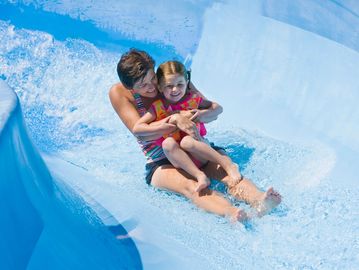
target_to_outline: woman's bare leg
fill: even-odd
[[[247,219],[247,216],[244,210],[235,207],[227,200],[217,192],[210,190],[207,188],[199,192],[195,192],[194,190],[197,184],[189,175],[182,171],[177,169],[170,165],[163,165],[157,169],[153,175],[151,183],[154,187],[161,189],[165,189],[182,195],[189,199],[200,208],[208,212],[223,216],[228,216],[233,221],[243,221]]]
[[[198,182],[197,186],[195,189],[196,193],[204,189],[210,185],[210,181],[206,174],[197,167],[189,156],[184,150],[180,148],[179,144],[171,137],[169,137],[164,140],[162,144],[163,150],[166,156],[171,163],[175,168],[180,168],[184,170],[188,173],[196,178]]]
[[[196,140],[190,136],[185,136],[180,143],[181,148],[195,157],[196,159],[210,161],[220,164],[224,169],[230,177],[235,182],[239,181],[242,177],[239,171],[238,165],[232,162],[232,160],[226,155],[222,155],[215,150],[210,146],[204,142]]]
[[[263,192],[259,190],[257,186],[249,179],[245,178],[235,183],[231,179],[223,168],[218,164],[211,162],[210,161],[203,169],[207,176],[213,179],[216,179],[224,183],[228,187],[228,191],[232,196],[249,204],[255,209],[257,210],[259,216],[262,216],[269,212],[278,205],[281,201],[281,195],[271,187],[267,191]],[[225,152],[217,151],[222,155],[226,156]]]

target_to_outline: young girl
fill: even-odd
[[[162,148],[167,158],[174,167],[182,169],[197,179],[198,184],[195,191],[198,192],[209,186],[210,182],[207,176],[199,169],[210,161],[215,162],[221,165],[234,182],[241,180],[242,178],[237,166],[227,155],[222,155],[212,148],[203,137],[207,133],[203,123],[196,123],[199,135],[197,140],[181,131],[177,131],[155,141],[153,146],[149,151],[158,151]],[[192,119],[194,122],[197,114],[196,109],[208,108],[212,105],[210,101],[205,100],[194,91],[191,90],[189,86],[190,79],[189,74],[182,63],[175,61],[169,61],[160,65],[156,72],[159,85],[159,90],[163,97],[153,103],[147,113],[143,115],[135,125],[133,130],[136,132],[147,131],[151,122],[161,120],[168,117],[172,114],[179,111],[190,111],[193,115]]]

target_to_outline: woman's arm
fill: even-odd
[[[190,119],[193,121],[198,122],[208,123],[213,121],[217,119],[219,114],[220,114],[224,111],[223,110],[222,106],[215,102],[210,101],[198,90],[195,87],[191,82],[190,85],[190,90],[192,91],[201,97],[202,97],[202,101],[200,105],[199,106],[198,110],[193,110],[191,111],[192,115]]]
[[[201,107],[202,103],[206,104],[208,102],[207,100],[203,100],[200,105],[199,108],[196,113],[191,118],[192,121],[199,122],[208,123],[213,121],[217,119],[219,114],[220,114],[223,112],[223,108],[219,104],[215,102],[211,102],[211,103],[210,107]]]
[[[109,96],[112,105],[114,109],[122,121],[129,130],[134,134],[134,130],[133,129],[136,123],[140,118],[140,116],[135,106],[130,99],[132,97],[131,93],[120,84],[116,84],[110,89]],[[141,135],[136,135],[139,139],[144,140],[154,140],[159,138],[166,134],[172,133],[176,130],[176,126],[165,121],[167,120],[162,120],[162,122],[157,124],[161,126],[148,132],[142,132]]]
[[[151,135],[156,134],[159,132],[167,131],[167,123],[169,122],[170,118],[171,117],[166,117],[166,118],[159,121],[153,122],[156,118],[156,115],[152,108],[142,116],[135,124],[133,128],[133,134],[138,137],[139,136],[147,136]],[[172,126],[176,128],[175,124]]]

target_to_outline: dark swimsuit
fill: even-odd
[[[146,183],[150,185],[151,183],[152,177],[154,173],[157,169],[158,168],[164,165],[171,165],[170,161],[169,161],[163,153],[163,158],[159,157],[160,159],[153,161],[148,162],[145,167],[146,172],[145,173],[145,177]],[[134,96],[137,108],[138,111],[141,117],[147,112],[146,108],[145,108],[140,95],[131,91],[132,95]],[[221,150],[225,151],[226,150],[222,147],[216,146],[212,143],[210,143],[211,147],[217,151]],[[145,142],[138,140],[139,143],[143,151],[144,150],[145,150],[144,144]]]

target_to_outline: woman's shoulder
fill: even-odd
[[[132,102],[134,101],[134,98],[130,90],[126,89],[121,83],[117,83],[112,86],[109,91],[109,97],[112,102],[115,101],[126,100]]]

